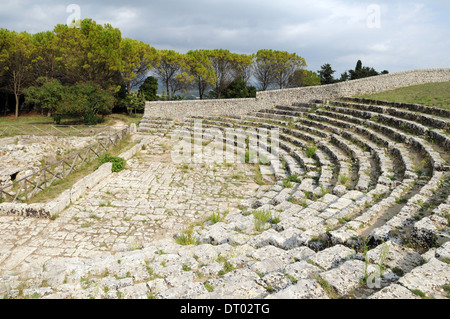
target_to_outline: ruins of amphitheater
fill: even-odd
[[[125,128],[135,145],[121,156],[127,159],[127,169],[113,174],[109,162],[49,203],[31,204],[5,202],[0,205],[0,296],[11,298],[85,299],[89,298],[228,299],[316,299],[339,298],[380,299],[448,298],[450,279],[450,111],[426,106],[365,100],[351,97],[423,83],[450,81],[450,68],[403,72],[324,86],[259,92],[255,99],[147,102],[144,118],[137,128]],[[16,141],[8,150],[26,148]]]

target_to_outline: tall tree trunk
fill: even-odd
[[[203,92],[200,82],[198,85],[199,93],[199,97],[201,101],[203,98]]]
[[[170,93],[169,86],[169,82],[167,79],[166,83],[167,95],[167,101],[171,100],[170,99]]]
[[[16,92],[14,93],[15,97],[16,104],[15,109],[15,116],[16,120],[18,119],[19,115],[19,101],[20,97],[18,93]]]
[[[18,119],[19,115],[19,97],[20,99],[19,92],[20,80],[19,75],[15,72],[17,71],[13,71],[13,84],[15,100],[16,104],[15,105],[15,116],[16,120]]]

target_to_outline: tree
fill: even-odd
[[[122,40],[120,44],[121,57],[123,66],[122,65],[121,74],[123,82],[129,95],[133,89],[137,89],[143,84],[147,77],[148,72],[152,67],[152,63],[155,64],[155,60],[158,56],[156,50],[145,43],[127,38]]]
[[[65,87],[61,84],[59,80],[55,79],[48,79],[44,77],[41,77],[36,80],[38,86],[33,86],[28,88],[24,90],[25,98],[25,103],[35,105],[37,109],[42,112],[46,112],[50,115],[57,111],[58,105],[63,98],[66,92]]]
[[[186,83],[183,79],[182,73],[186,68],[186,61],[184,55],[181,54],[173,50],[158,50],[158,59],[152,62],[153,64],[155,74],[161,79],[167,91],[167,100],[170,100],[172,96],[174,96],[177,91],[181,90],[186,87]]]
[[[234,79],[236,65],[234,64],[235,60],[235,55],[228,50],[222,49],[217,49],[213,50],[207,50],[208,59],[210,60],[215,75],[214,80],[214,90],[216,94],[216,98],[220,99],[223,92]]]
[[[240,77],[231,82],[230,84],[224,91],[222,97],[225,98],[255,98],[256,96],[256,88],[253,86],[248,86],[245,80],[241,77]]]
[[[141,86],[140,86],[139,90],[143,95],[145,100],[148,101],[157,101],[158,99],[157,93],[158,89],[158,81],[155,77],[151,76],[150,76],[145,79],[145,80]]]
[[[129,93],[126,99],[128,113],[131,115],[134,112],[136,115],[137,111],[142,112],[145,108],[145,99],[143,94],[139,91],[134,91],[130,93]]]
[[[215,73],[213,69],[211,60],[208,57],[208,52],[205,50],[192,50],[186,53],[186,63],[187,65],[186,72],[183,76],[184,81],[188,83],[193,83],[197,87],[200,99],[204,99],[203,98],[207,89],[212,86],[215,82]]]
[[[273,50],[266,49],[262,49],[257,52],[255,59],[255,68],[254,75],[260,87],[263,91],[267,90],[270,85],[274,82],[275,76],[274,70],[275,66],[275,59]]]
[[[325,64],[321,66],[321,70],[318,71],[319,77],[320,75],[320,80],[322,85],[326,84],[330,84],[335,82],[335,80],[333,77],[333,75],[336,71],[332,69],[331,65],[329,64]]]
[[[121,113],[126,112],[128,111],[126,101],[128,95],[128,91],[125,85],[121,85],[119,90],[116,92],[114,94],[115,101],[113,110],[111,111],[114,113]]]
[[[298,69],[300,70],[296,70],[289,80],[289,87],[299,87],[312,86],[316,86],[321,84],[319,75],[315,72],[302,69]]]
[[[58,47],[58,55],[56,59],[59,68],[62,74],[62,81],[66,84],[73,84],[77,82],[87,82],[91,81],[99,84],[105,89],[116,91],[118,90],[121,82],[121,72],[123,69],[123,61],[121,55],[120,45],[122,40],[120,30],[115,28],[108,24],[103,26],[98,24],[90,19],[81,20],[81,28],[71,28],[66,25],[57,25],[54,29],[56,46]]]
[[[4,114],[6,115],[8,108],[9,95],[9,91],[7,90],[7,86],[8,80],[6,76],[7,67],[9,60],[9,52],[13,42],[13,38],[12,33],[8,30],[0,28],[0,89],[4,94]]]
[[[348,72],[346,70],[345,72],[341,74],[341,76],[340,81],[343,82],[348,81],[350,78],[350,76]]]
[[[56,61],[58,49],[56,45],[56,39],[54,33],[49,31],[33,34],[32,37],[33,44],[35,51],[36,62],[34,68],[35,78],[45,77],[47,79],[55,78],[60,75],[56,66]]]
[[[233,76],[235,80],[241,78],[247,85],[253,73],[253,61],[255,56],[254,54],[250,55],[242,54],[235,54],[234,57],[234,68],[233,68],[235,73]]]
[[[15,95],[15,116],[17,120],[19,116],[19,101],[24,89],[30,85],[33,79],[33,75],[31,71],[36,61],[35,58],[35,49],[34,49],[31,36],[25,32],[19,33],[13,31],[9,34],[2,32],[2,37],[6,37],[5,41],[2,45],[2,52],[0,56],[0,63],[5,81],[7,91]]]
[[[85,123],[91,125],[99,122],[98,114],[103,116],[111,114],[114,104],[114,97],[112,92],[104,89],[99,85],[91,81],[89,82],[76,83],[75,85],[67,87],[67,88],[60,103],[58,103],[56,111],[56,118],[67,115],[84,117]]]
[[[30,87],[24,91],[26,103],[33,104],[42,110],[46,110],[51,113],[56,123],[59,123],[63,116],[80,116],[84,118],[86,124],[96,124],[99,120],[98,115],[110,115],[114,105],[114,97],[112,92],[104,89],[99,85],[92,82],[80,83],[70,86],[63,86],[57,79],[48,79],[42,77],[37,80],[38,86]]]
[[[300,57],[295,53],[289,53],[285,51],[274,51],[274,63],[273,67],[274,75],[274,81],[280,89],[288,87],[290,79],[296,71],[307,65],[304,59]]]
[[[361,60],[358,60],[356,66],[354,70],[349,70],[348,73],[349,71],[350,80],[352,80],[370,77],[379,75],[379,74],[374,68],[370,67],[363,67]]]

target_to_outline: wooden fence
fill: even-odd
[[[111,130],[111,126],[105,125],[86,126],[84,125],[63,125],[41,124],[10,124],[6,125],[0,125],[0,138],[21,135],[50,136],[64,136],[68,137],[73,136],[89,136],[96,135],[102,133],[108,132]]]
[[[44,167],[38,171],[31,174],[4,187],[0,188],[0,202],[27,202],[32,196],[50,186],[59,180],[62,180],[78,168],[85,163],[89,163],[104,154],[113,146],[119,143],[129,132],[128,127],[116,132],[116,133],[104,136],[98,140],[98,142],[69,155],[63,159]]]

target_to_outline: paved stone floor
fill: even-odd
[[[30,267],[41,267],[47,260],[57,257],[70,257],[91,258],[102,253],[128,250],[130,245],[138,247],[162,238],[168,238],[215,213],[233,212],[237,210],[240,203],[251,196],[259,187],[253,180],[254,167],[244,164],[174,164],[170,152],[172,142],[169,138],[152,136],[148,148],[144,150],[128,161],[128,169],[119,173],[115,173],[100,183],[74,205],[65,210],[54,220],[39,219],[11,216],[0,216],[0,269],[4,272],[12,271],[20,273]]]

